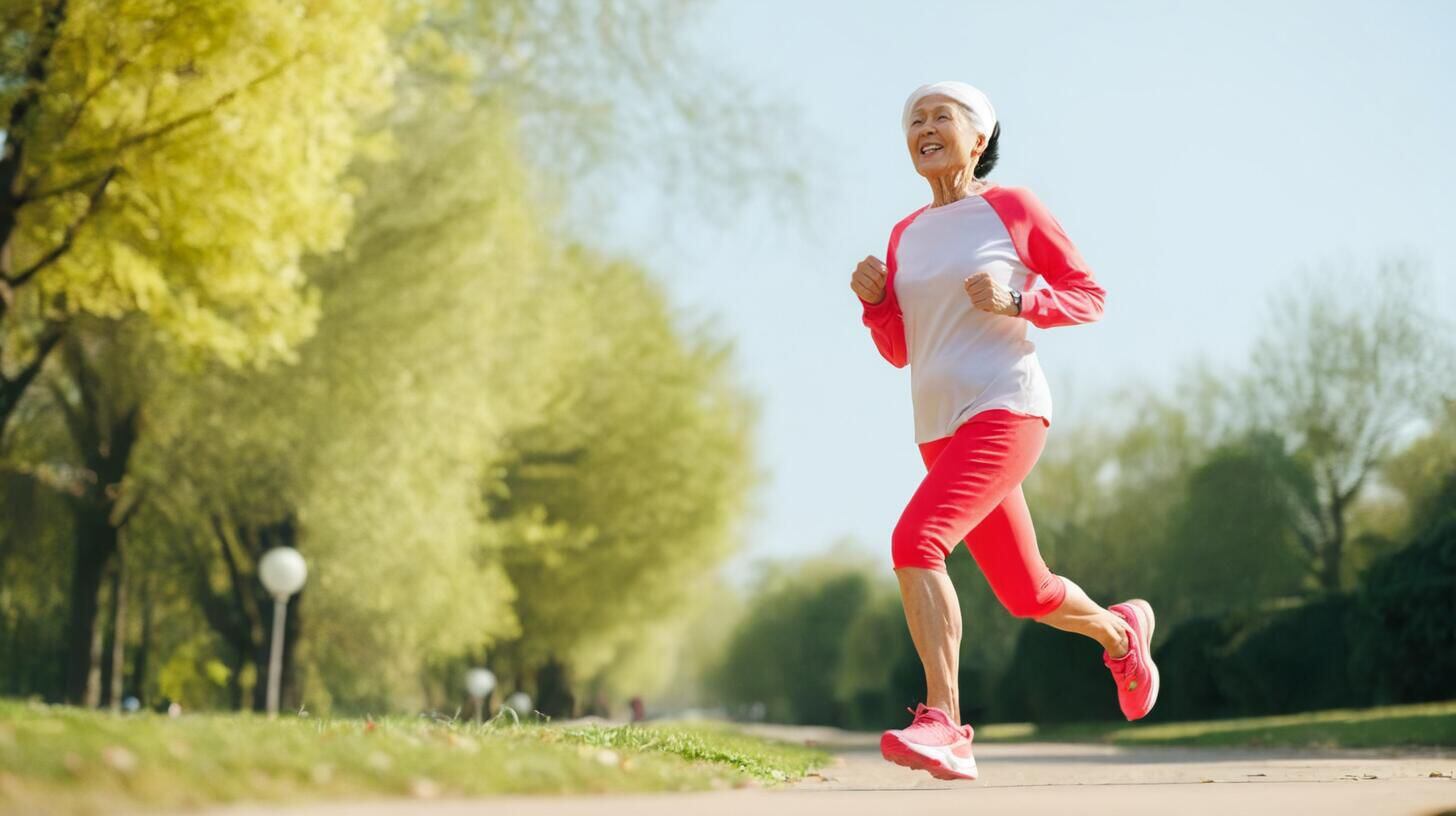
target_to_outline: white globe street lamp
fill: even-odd
[[[298,551],[290,547],[277,547],[268,551],[260,560],[258,572],[260,579],[275,601],[266,706],[269,718],[276,718],[279,702],[285,617],[288,599],[302,588],[308,575],[305,561]]]
[[[467,691],[475,703],[476,715],[476,721],[480,722],[483,716],[484,700],[494,689],[496,685],[496,678],[490,670],[483,668],[472,668],[466,672],[465,681]]]
[[[507,698],[504,705],[514,711],[518,716],[526,714],[530,712],[532,704],[531,696],[523,691],[516,691]]]

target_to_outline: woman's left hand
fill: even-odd
[[[993,279],[990,273],[985,271],[979,271],[964,280],[964,287],[975,308],[990,313],[1014,317],[1017,311],[1010,289]]]

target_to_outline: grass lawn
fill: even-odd
[[[754,738],[712,726],[588,727],[433,720],[423,718],[327,719],[286,716],[274,721],[252,714],[190,714],[177,718],[147,713],[124,715],[0,699],[0,814],[75,814],[137,812],[214,803],[376,797],[416,797],[694,790],[791,781],[828,762],[828,754],[813,749]]]
[[[1056,741],[1101,742],[1129,745],[1367,748],[1429,746],[1456,746],[1456,701],[1350,710],[1335,710],[1280,716],[1162,724],[1094,723],[1040,727],[1022,724],[990,725],[977,729],[978,741]]]

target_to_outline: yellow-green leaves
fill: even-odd
[[[72,239],[67,251],[37,276],[29,307],[53,319],[84,313],[113,317],[139,311],[180,348],[235,365],[283,358],[315,328],[319,308],[299,265],[301,258],[341,248],[354,203],[342,182],[367,119],[388,104],[395,69],[388,41],[392,10],[385,0],[73,0],[68,3],[39,88],[39,107],[11,135],[24,149],[19,229],[12,239],[13,269],[24,269]]]

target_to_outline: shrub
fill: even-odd
[[[1417,702],[1456,698],[1456,512],[1448,510],[1407,548],[1376,561],[1365,574],[1352,617],[1354,645],[1350,669],[1361,684],[1369,688],[1377,702]]]

